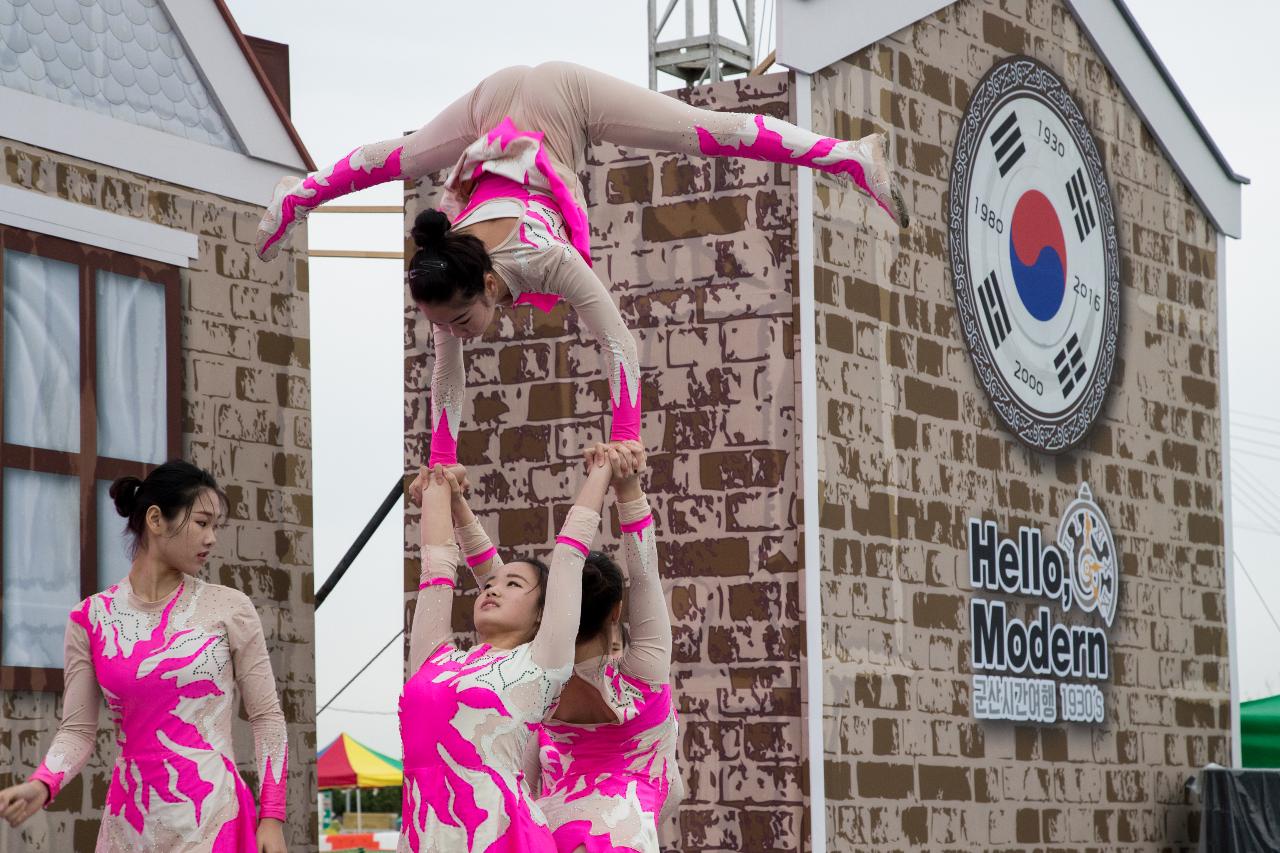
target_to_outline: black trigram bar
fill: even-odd
[[[1064,397],[1070,394],[1076,384],[1084,375],[1086,371],[1083,353],[1079,346],[1078,335],[1074,333],[1067,343],[1054,359],[1054,364]]]
[[[1083,240],[1093,229],[1096,225],[1096,220],[1085,177],[1081,169],[1077,169],[1067,183],[1066,188],[1080,239]]]
[[[998,349],[1011,330],[1008,314],[997,278],[993,270],[979,287],[979,296],[982,306],[984,316],[992,341],[993,349]]]
[[[1000,176],[1004,177],[1023,155],[1025,151],[1019,126],[1018,127],[1016,112],[1011,112],[1007,119],[997,128],[990,138],[992,144],[995,148],[995,156],[998,163]]]

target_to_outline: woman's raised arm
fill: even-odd
[[[453,591],[456,585],[458,550],[453,538],[450,510],[451,490],[440,465],[432,469],[423,469],[419,476],[427,478],[421,501],[421,566],[420,583],[410,636],[409,671],[411,676],[451,633]]]
[[[626,469],[615,465],[613,486],[615,493],[629,583],[626,599],[625,619],[630,640],[618,663],[623,672],[653,684],[664,684],[669,680],[672,639],[670,619],[658,569],[655,526],[651,509],[640,484],[639,474],[643,467],[643,449],[638,442],[629,442],[622,450],[624,455],[630,452],[636,460]]]
[[[544,669],[554,669],[571,665],[574,659],[576,638],[581,617],[582,581],[583,565],[599,527],[600,513],[611,476],[609,455],[617,451],[602,445],[598,445],[587,452],[587,477],[557,537],[550,569],[541,625],[533,642],[533,660]]]

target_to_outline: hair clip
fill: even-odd
[[[416,263],[416,266],[406,271],[405,276],[406,281],[411,280],[417,275],[422,275],[428,272],[436,272],[441,273],[446,271],[448,267],[447,262],[441,260],[425,259]]]

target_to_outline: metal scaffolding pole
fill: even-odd
[[[756,65],[755,0],[730,0],[735,14],[723,22],[719,13],[720,0],[666,0],[660,15],[658,7],[659,0],[649,0],[648,11],[649,46],[649,88],[658,89],[658,71],[683,79],[685,85],[696,85],[703,82],[717,82],[732,76],[749,74]],[[684,37],[663,40],[662,34],[680,3],[684,4]],[[706,31],[701,33],[695,13],[698,2],[706,2]],[[728,32],[722,32],[722,25],[728,25]]]

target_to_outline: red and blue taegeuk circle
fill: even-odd
[[[1047,197],[1038,190],[1030,189],[1022,193],[1015,206],[1010,227],[1009,248],[1012,273],[1018,296],[1023,306],[1032,317],[1043,322],[1055,318],[1064,301],[1066,288],[1066,256],[1065,241],[1057,212]]]

